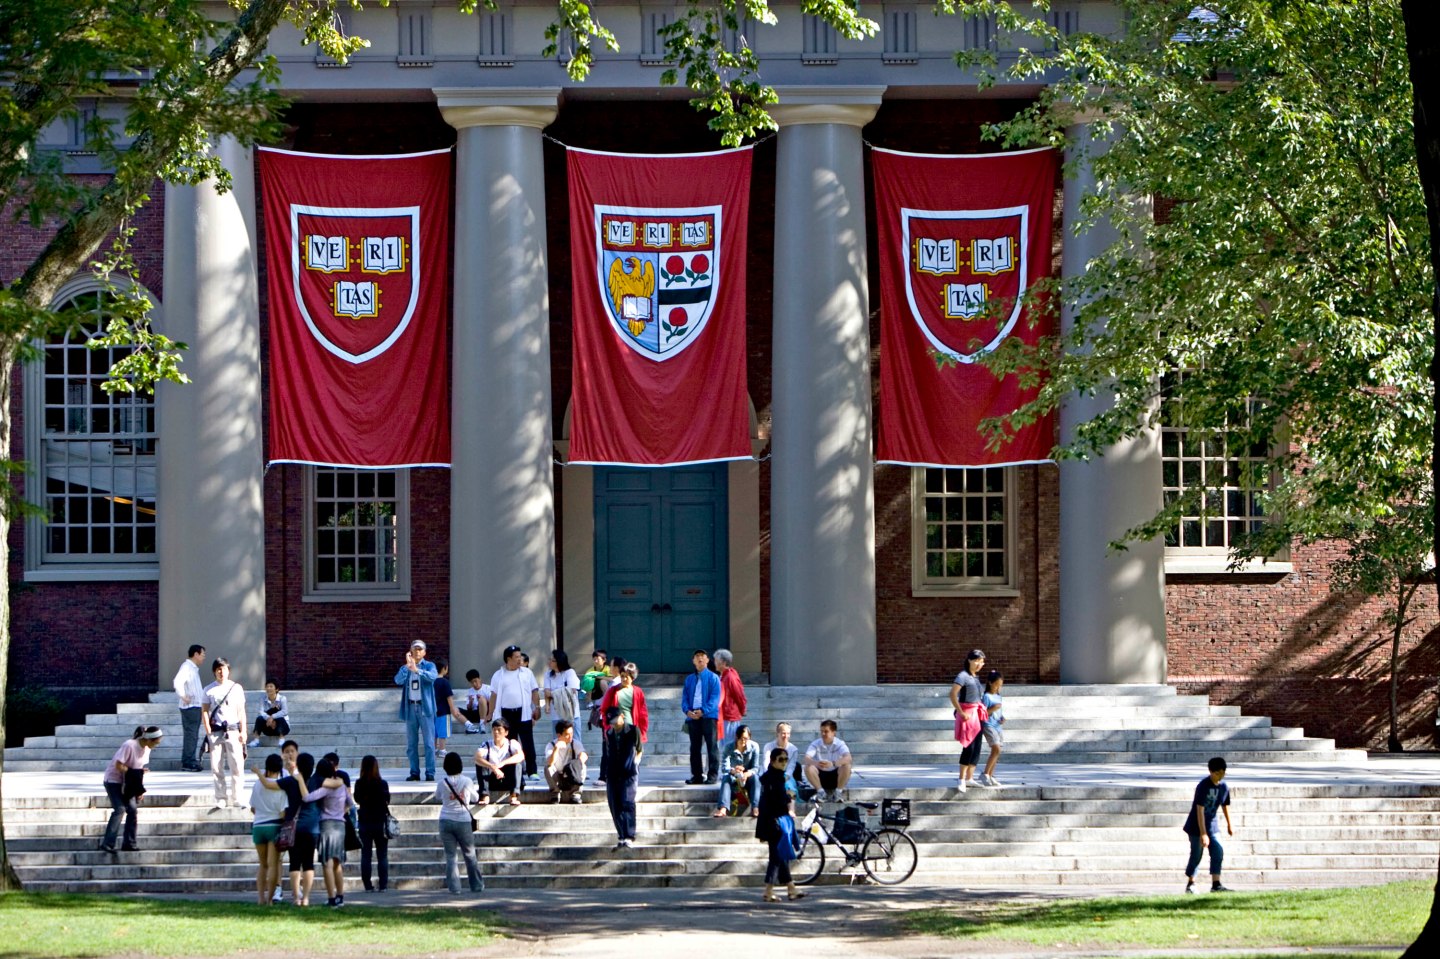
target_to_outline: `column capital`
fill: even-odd
[[[432,89],[443,117],[448,124],[457,129],[480,126],[520,126],[541,129],[553,122],[557,114],[561,87],[521,87],[499,88],[444,87]]]
[[[803,124],[836,124],[860,127],[870,122],[874,117],[887,87],[883,85],[847,86],[797,86],[776,87],[780,102],[770,107],[769,112],[781,127]]]

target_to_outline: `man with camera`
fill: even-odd
[[[230,679],[230,663],[222,657],[213,661],[212,670],[216,680],[204,689],[204,706],[201,717],[210,756],[211,769],[214,781],[215,809],[241,805],[244,783],[243,767],[246,723],[245,693],[238,683]],[[229,769],[228,784],[226,773],[227,765]]]

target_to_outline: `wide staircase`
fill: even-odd
[[[1274,727],[1267,717],[1243,716],[1237,706],[1211,706],[1205,696],[1180,696],[1169,686],[1015,686],[1006,686],[1006,763],[1201,763],[1222,749],[1231,762],[1364,761],[1364,751],[1337,749],[1333,740],[1305,736],[1302,729]],[[947,687],[912,685],[861,687],[780,687],[753,685],[748,690],[748,721],[758,743],[769,740],[778,721],[793,723],[795,741],[808,745],[823,718],[835,719],[859,766],[953,765],[957,753]],[[293,737],[316,756],[334,749],[347,767],[358,767],[361,755],[375,754],[384,770],[405,767],[404,726],[396,718],[398,690],[392,689],[300,690],[288,694]],[[6,771],[99,771],[135,725],[157,724],[170,733],[152,758],[152,769],[179,769],[180,734],[174,694],[157,692],[148,703],[121,704],[114,714],[90,715],[84,725],[60,726],[53,736],[29,737],[22,747],[5,749]],[[678,686],[644,689],[651,721],[646,762],[652,767],[688,765],[688,740],[683,732]],[[474,750],[475,739],[458,732],[450,746],[467,754]],[[253,718],[263,694],[250,693],[247,705]],[[537,742],[549,739],[541,722],[536,730]]]
[[[1205,759],[1219,753],[1238,764],[1304,763],[1316,775],[1236,782],[1235,837],[1227,842],[1226,877],[1234,885],[1363,883],[1433,878],[1440,830],[1440,786],[1396,785],[1363,775],[1365,754],[1316,739],[1164,687],[1011,687],[1006,690],[1008,725],[1002,780],[1055,783],[958,793],[951,783],[957,748],[944,687],[785,688],[753,685],[749,690],[751,723],[766,733],[781,719],[792,722],[803,746],[822,718],[836,718],[860,769],[848,794],[851,801],[909,798],[920,863],[914,880],[978,887],[1175,885],[1186,850],[1180,825]],[[165,773],[166,786],[147,795],[141,810],[140,851],[113,857],[96,849],[109,809],[97,782],[105,761],[135,725],[154,722],[172,733],[154,760],[157,771],[179,765],[173,698],[159,695],[6,751],[6,770],[61,785],[40,796],[5,786],[5,824],[9,852],[23,881],[34,890],[242,893],[254,877],[247,810],[211,808],[208,774]],[[681,787],[687,755],[676,688],[647,689],[652,724],[639,804],[640,845],[618,852],[602,792],[588,788],[582,805],[550,805],[542,791],[530,791],[523,805],[483,808],[476,843],[490,887],[726,886],[758,883],[765,854],[749,819],[713,819],[715,787]],[[403,834],[391,846],[391,885],[439,890],[442,858],[431,786],[404,783],[403,732],[393,715],[398,693],[387,690],[297,691],[290,698],[295,737],[315,755],[334,748],[352,771],[363,753],[377,755],[391,782]],[[1141,781],[1139,764],[1184,763],[1181,774]],[[847,881],[832,850],[824,881]],[[460,734],[451,743],[467,757],[477,739]],[[346,866],[352,888],[358,887],[358,854]]]
[[[1180,827],[1191,788],[1017,787],[958,797],[954,789],[907,789],[920,859],[913,882],[941,882],[969,887],[1100,886],[1176,886],[1187,848]],[[602,795],[591,792],[583,805],[548,805],[535,793],[524,806],[480,809],[477,851],[489,888],[757,885],[764,870],[764,847],[754,839],[751,819],[712,819],[714,789],[677,787],[645,790],[640,801],[639,846],[618,852]],[[1440,788],[1412,791],[1389,786],[1245,787],[1233,810],[1237,836],[1226,841],[1226,883],[1245,889],[1270,885],[1354,885],[1433,877],[1440,830]],[[204,797],[148,796],[141,815],[140,851],[113,857],[95,849],[106,818],[101,801],[85,797],[7,801],[5,820],[10,854],[25,886],[34,891],[237,893],[252,888],[255,860],[247,816],[239,810],[214,811]],[[390,885],[402,889],[440,889],[443,857],[435,825],[437,809],[412,791],[391,806],[405,831],[390,847]],[[837,869],[844,858],[831,850],[823,882],[851,881]],[[346,869],[350,889],[358,889],[358,854],[352,854]],[[898,795],[895,791],[855,789],[851,800]]]

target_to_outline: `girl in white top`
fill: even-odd
[[[112,807],[106,830],[99,847],[104,852],[115,853],[123,822],[123,850],[136,851],[138,804],[139,793],[126,789],[127,774],[137,770],[142,778],[152,751],[161,741],[164,733],[156,726],[137,726],[131,736],[117,750],[105,770],[103,784]]]
[[[445,755],[443,763],[444,774],[436,785],[435,795],[441,804],[438,826],[446,857],[446,884],[451,893],[457,894],[461,892],[458,860],[463,853],[470,890],[477,893],[483,890],[483,882],[475,855],[470,806],[478,797],[478,791],[473,781],[462,773],[463,762],[457,753],[450,752]]]
[[[579,697],[580,679],[569,663],[568,654],[558,649],[552,652],[543,680],[543,691],[542,700],[545,713],[555,719],[575,721],[579,711]],[[581,740],[580,726],[575,724],[575,738],[577,742]]]
[[[264,769],[253,785],[249,803],[254,812],[252,835],[258,858],[256,884],[258,905],[265,906],[272,903],[271,892],[277,885],[280,873],[280,854],[275,845],[288,805],[288,795],[284,790],[266,788],[266,781],[276,782],[282,774],[282,759],[277,753],[266,757]]]

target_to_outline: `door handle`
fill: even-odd
[[[660,607],[661,611],[666,612],[671,612],[672,608],[671,604],[667,602]]]

